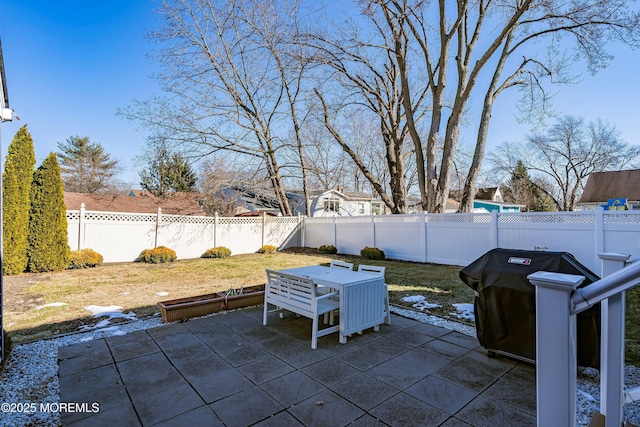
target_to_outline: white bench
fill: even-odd
[[[339,331],[338,325],[319,330],[319,316],[339,309],[339,301],[330,298],[339,295],[338,291],[320,294],[317,291],[317,285],[310,279],[291,275],[267,269],[267,282],[265,286],[264,303],[263,325],[268,325],[268,314],[285,309],[313,320],[311,349],[317,349],[317,338]],[[268,304],[275,305],[275,309],[269,310]]]

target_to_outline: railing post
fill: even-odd
[[[601,302],[601,326],[600,389],[601,394],[600,413],[605,416],[605,427],[619,427],[623,421],[624,391],[624,360],[625,318],[625,292],[623,291]],[[623,268],[630,255],[617,253],[598,253],[599,257],[602,261],[602,276],[605,277]]]
[[[576,343],[576,319],[570,312],[571,294],[585,278],[580,276],[540,271],[527,276],[529,280],[535,287],[536,319],[536,365],[537,421],[538,427],[566,427],[575,426],[576,416],[576,380],[577,366]]]
[[[85,240],[85,214],[86,216],[85,208],[85,204],[81,203],[79,214],[79,222],[77,250],[80,250],[84,248]]]

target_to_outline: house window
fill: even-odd
[[[379,203],[373,203],[372,206],[372,214],[377,215],[381,214],[382,210],[382,205]]]
[[[363,202],[359,202],[358,205],[358,211],[359,215],[364,215],[365,213],[365,203]]]
[[[324,201],[324,211],[327,212],[339,212],[339,199],[335,198],[325,198]]]

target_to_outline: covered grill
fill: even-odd
[[[535,361],[535,330],[536,322],[535,289],[526,278],[529,274],[539,271],[546,271],[586,276],[580,287],[586,286],[600,278],[576,260],[571,253],[563,252],[531,251],[507,249],[494,249],[485,254],[460,271],[459,275],[462,281],[475,291],[476,295],[474,305],[476,328],[478,340],[488,351],[501,353],[530,361]],[[577,357],[579,366],[599,368],[600,356],[600,304],[577,315]]]

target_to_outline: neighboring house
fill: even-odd
[[[328,216],[347,216],[381,214],[385,212],[383,201],[361,193],[346,193],[336,190],[328,190],[324,191],[311,191],[309,202],[311,217]],[[224,190],[226,197],[235,197],[238,202],[237,215],[246,212],[263,212],[279,214],[280,210],[278,202],[274,195],[272,190],[268,189],[234,186]],[[301,191],[288,191],[286,193],[293,215],[305,215],[305,197]]]
[[[355,192],[342,192],[336,189],[322,191],[311,191],[309,203],[311,217],[334,216],[348,216],[371,215],[385,214],[385,204],[380,200],[363,193]],[[296,213],[305,214],[304,204],[298,202],[295,207]],[[292,193],[297,195],[299,200],[304,200],[304,196],[299,193]]]
[[[264,212],[276,215],[280,214],[280,206],[275,196],[273,191],[257,187],[232,186],[221,190],[222,195],[226,199],[231,200],[235,199],[237,204],[236,211],[236,215],[243,214],[247,212]]]
[[[82,204],[84,204],[85,209],[90,211],[111,212],[144,213],[157,213],[159,207],[162,209],[162,213],[172,215],[181,215],[206,216],[205,211],[201,208],[196,199],[196,195],[189,193],[177,193],[166,198],[157,197],[146,191],[133,190],[127,195],[117,195],[91,194],[67,192],[64,193],[64,199],[67,210],[79,210]]]
[[[640,169],[629,170],[598,172],[591,173],[588,177],[583,193],[578,203],[581,209],[588,210],[592,210],[601,206],[608,210],[635,210],[640,209]]]
[[[489,212],[493,211],[504,212],[520,212],[526,208],[526,205],[504,202],[500,189],[497,187],[492,187],[488,188],[482,188],[477,190],[475,198],[473,202],[473,213],[482,212]]]

